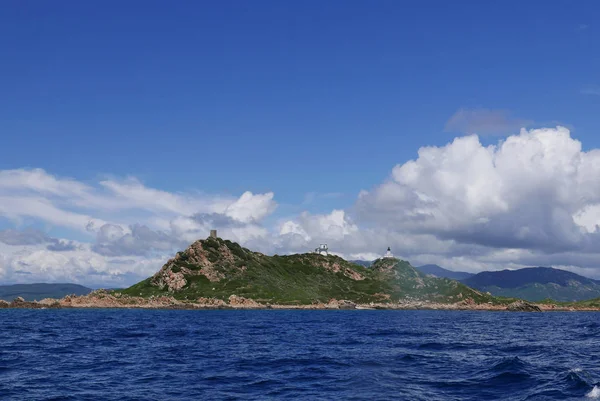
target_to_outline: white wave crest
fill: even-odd
[[[600,398],[600,389],[598,386],[594,386],[592,390],[588,393],[587,392],[586,397],[596,399]]]

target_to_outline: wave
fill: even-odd
[[[546,401],[600,399],[600,373],[596,368],[600,355],[600,348],[594,346],[594,332],[600,330],[600,323],[590,322],[595,316],[582,313],[536,315],[535,319],[516,314],[398,311],[377,313],[377,320],[369,313],[331,313],[324,319],[319,312],[277,313],[258,311],[242,315],[232,311],[192,311],[200,318],[190,319],[191,313],[176,311],[81,310],[77,312],[62,310],[49,314],[12,310],[0,315],[0,334],[4,340],[0,352],[0,391],[6,399],[63,399],[70,394],[73,399],[120,399],[126,393],[130,399],[242,399],[247,400],[282,399],[465,400],[515,400]],[[50,336],[46,329],[59,334],[59,339]],[[586,340],[577,338],[585,333]]]
[[[595,385],[590,392],[586,394],[586,397],[596,399],[600,398],[600,388],[596,385]]]
[[[528,367],[527,363],[517,356],[505,358],[495,364],[490,370],[500,372],[512,372],[516,371],[518,372],[526,370]]]

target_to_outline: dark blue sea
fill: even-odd
[[[272,399],[329,400],[584,400],[600,397],[600,313],[559,312],[536,313],[434,311],[226,311],[112,310],[41,310],[9,309],[0,311],[0,398],[10,400],[264,400]]]

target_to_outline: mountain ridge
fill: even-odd
[[[419,266],[415,268],[425,274],[430,274],[439,277],[443,277],[452,279],[457,280],[463,280],[472,276],[476,274],[466,272],[449,270],[435,264],[428,264],[426,265]]]
[[[550,299],[561,302],[581,301],[600,297],[600,281],[579,275],[565,270],[548,267],[530,267],[514,270],[488,271],[482,272],[461,281],[467,285],[482,291],[489,292],[493,295],[525,299],[531,301],[539,301],[545,299]]]

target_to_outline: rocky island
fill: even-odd
[[[185,251],[179,252],[151,277],[123,290],[98,290],[86,295],[73,295],[58,299],[49,298],[32,302],[19,298],[12,301],[0,301],[0,308],[151,308],[184,309],[411,309],[532,311],[553,310],[599,310],[600,304],[593,301],[574,304],[558,304],[551,302],[533,304],[520,300],[496,297],[473,289],[455,280],[439,278],[419,272],[407,262],[394,258],[379,258],[368,268],[347,261],[337,256],[314,253],[269,256],[243,248],[239,244],[219,238],[209,238],[194,242]]]

